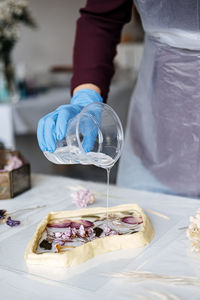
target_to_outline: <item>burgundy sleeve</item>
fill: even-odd
[[[108,94],[110,82],[114,72],[113,59],[116,53],[116,46],[120,41],[121,31],[124,24],[130,21],[131,17],[133,1],[131,0],[88,0],[85,8],[80,10],[81,15],[77,22],[76,34],[74,47],[73,60],[73,76],[71,82],[71,92],[73,92],[74,88],[81,84],[90,83],[97,85],[101,90],[102,96],[105,100]]]

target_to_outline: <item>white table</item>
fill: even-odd
[[[104,184],[100,184],[88,182],[83,182],[61,177],[38,175],[33,175],[31,190],[11,200],[2,200],[0,207],[12,211],[17,209],[34,207],[38,205],[45,207],[30,211],[25,211],[15,215],[15,219],[21,220],[21,225],[12,229],[5,224],[0,226],[0,298],[20,300],[29,299],[122,299],[200,299],[200,288],[192,286],[176,286],[161,284],[156,281],[144,281],[139,283],[125,279],[114,278],[109,275],[113,273],[138,270],[143,271],[149,271],[160,274],[179,276],[192,276],[200,278],[200,255],[190,253],[188,240],[185,236],[185,230],[180,228],[187,226],[190,215],[194,215],[200,204],[198,200],[125,189],[111,186],[110,191],[110,206],[126,203],[138,203],[148,214],[152,219],[155,230],[155,236],[150,245],[143,249],[120,251],[101,255],[79,266],[69,269],[55,269],[36,266],[31,268],[27,266],[24,260],[24,252],[27,244],[34,232],[39,221],[49,212],[54,210],[75,209],[75,205],[71,201],[69,186],[79,185],[81,184],[95,192],[97,200],[93,206],[105,206],[105,200],[106,188]],[[167,219],[148,212],[149,208],[170,217]],[[162,294],[160,298],[152,293],[156,292]],[[171,298],[162,295],[172,294]]]

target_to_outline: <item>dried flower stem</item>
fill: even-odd
[[[157,274],[150,272],[146,272],[138,271],[140,272],[134,271],[129,271],[131,272],[127,272],[117,273],[111,274],[112,277],[122,278],[126,279],[130,279],[130,280],[134,279],[134,282],[148,281],[153,280],[157,280],[161,282],[161,283],[165,283],[173,285],[187,285],[200,287],[200,279],[196,277],[175,276]]]
[[[21,209],[13,211],[10,213],[9,214],[9,215],[21,212],[26,211],[33,210],[45,207],[47,206],[45,205],[41,206],[38,206],[29,208]]]
[[[157,211],[150,209],[146,209],[146,211],[147,211],[162,218],[169,220],[170,218],[167,216]]]

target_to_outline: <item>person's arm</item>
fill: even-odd
[[[72,94],[77,91],[86,88],[92,89],[101,94],[104,100],[107,98],[110,82],[114,72],[113,60],[116,53],[116,46],[120,41],[121,31],[124,24],[130,21],[132,9],[133,0],[88,0],[85,8],[80,10],[81,16],[78,20],[77,25],[73,59],[73,65],[74,73],[71,82],[71,92]]]
[[[81,16],[77,23],[77,29],[74,50],[74,74],[71,83],[71,92],[73,96],[70,103],[59,107],[57,109],[41,118],[38,124],[37,134],[39,146],[43,152],[46,151],[54,152],[57,144],[57,140],[61,140],[65,137],[68,124],[68,121],[80,113],[83,108],[89,104],[94,103],[100,103],[107,98],[110,82],[114,72],[113,59],[116,53],[116,46],[120,40],[121,30],[124,24],[130,20],[132,8],[132,0],[88,0],[85,8],[81,10]],[[86,152],[91,151],[95,140],[95,136],[91,134],[90,126],[86,126],[83,130],[84,141],[83,146]]]

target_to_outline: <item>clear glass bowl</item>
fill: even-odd
[[[52,162],[58,164],[92,164],[104,168],[111,168],[119,158],[122,151],[124,139],[123,129],[119,118],[113,109],[109,105],[101,103],[92,103],[87,106],[75,117],[69,120],[65,137],[63,140],[57,142],[56,152],[52,153],[47,151],[43,154]]]

